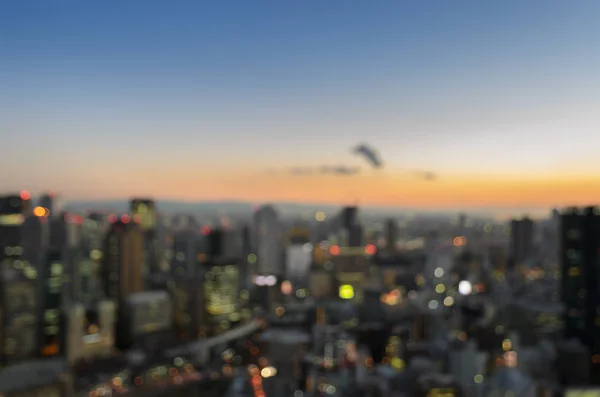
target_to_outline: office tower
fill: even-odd
[[[341,237],[340,245],[355,247],[363,245],[363,230],[358,221],[358,207],[354,206],[347,206],[349,207],[344,207],[338,217],[338,224]]]
[[[510,271],[514,270],[514,268],[520,266],[534,254],[534,222],[526,217],[519,220],[515,219],[511,221],[510,252],[512,265]]]
[[[157,213],[156,206],[153,200],[147,199],[135,198],[130,201],[130,212],[133,222],[139,224],[144,237],[144,275],[152,275],[161,273],[159,258],[159,253],[157,237]]]
[[[102,274],[102,280],[105,296],[110,299],[121,304],[131,294],[143,291],[143,267],[144,241],[142,232],[137,224],[132,223],[129,215],[124,215],[118,220],[111,219],[112,223],[108,231],[106,239],[106,244]]]
[[[7,256],[20,255],[23,253],[21,228],[24,222],[25,217],[28,212],[30,195],[25,191],[18,195],[0,196],[0,246],[3,250],[0,250],[0,259]]]
[[[25,216],[28,212],[30,195],[27,191],[20,194],[0,197],[0,283],[2,314],[0,321],[0,347],[1,361],[3,366],[14,364],[32,357],[38,355],[37,332],[36,321],[38,313],[37,271],[31,264],[23,259],[23,253],[21,228],[24,222]]]
[[[268,204],[258,209],[254,215],[254,223],[256,243],[255,250],[257,257],[257,265],[256,274],[273,275],[279,276],[284,273],[284,269],[282,249],[282,230],[278,215],[274,208]]]
[[[172,247],[173,255],[170,265],[171,271],[171,276],[178,279],[192,279],[199,270],[199,262],[204,262],[206,255],[204,251],[205,236],[200,235],[200,233],[190,230],[186,231],[182,231],[174,235]]]
[[[312,262],[313,249],[310,240],[310,229],[302,227],[293,227],[288,234],[285,257],[286,269],[285,277],[291,281],[295,289],[308,287],[310,269]]]
[[[147,291],[138,293],[132,294],[126,299],[123,309],[124,312],[123,321],[119,323],[119,329],[117,333],[117,346],[121,349],[133,347],[139,348],[147,352],[151,352],[157,349],[164,347],[164,342],[169,340],[171,336],[170,333],[173,322],[173,315],[171,298],[166,291]]]
[[[74,259],[73,286],[73,301],[82,303],[89,305],[96,302],[100,296],[99,289],[101,285],[99,278],[104,255],[105,243],[105,238],[108,222],[104,215],[96,213],[90,213],[83,219],[83,223],[81,227],[81,238],[77,253]]]
[[[23,258],[31,263],[35,268],[39,270],[44,261],[44,257],[48,248],[49,240],[49,225],[47,216],[41,207],[37,207],[34,210],[34,214],[26,216],[22,227],[22,238]]]
[[[55,258],[60,258],[64,266],[63,271],[65,275],[63,279],[64,283],[63,287],[64,297],[65,301],[70,301],[74,299],[75,292],[76,270],[77,260],[80,254],[81,230],[84,218],[80,215],[64,212],[49,219],[49,242],[47,252],[48,255],[54,255]]]
[[[600,292],[598,288],[598,278],[600,274],[598,266],[600,247],[600,210],[595,207],[580,209],[570,209],[561,215],[561,250],[560,255],[562,271],[561,286],[563,302],[565,306],[564,330],[566,339],[574,338],[578,340],[589,349],[591,357],[588,362],[591,366],[591,378],[600,383],[600,322],[597,317],[597,308],[600,304]]]
[[[205,309],[209,323],[212,327],[213,331],[217,332],[229,328],[231,324],[239,321],[241,317],[240,312],[239,261],[233,260],[226,258],[210,258],[205,265],[203,288],[205,301]]]
[[[41,354],[46,357],[59,355],[63,351],[64,345],[64,317],[62,311],[62,301],[63,293],[62,288],[63,280],[64,264],[61,256],[55,253],[51,253],[46,257],[46,262],[39,273],[38,279],[43,286],[42,293],[42,298],[40,302],[42,313],[40,324],[41,336]]]
[[[49,217],[53,217],[57,216],[61,214],[63,210],[63,202],[60,197],[52,193],[48,193],[41,196],[39,202],[39,206],[46,209]]]
[[[393,219],[388,219],[385,223],[385,232],[386,250],[388,253],[392,253],[396,251],[396,245],[398,238],[398,227],[396,221]]]
[[[68,363],[72,365],[85,358],[87,359],[110,356],[112,353],[114,345],[114,336],[116,308],[114,303],[109,301],[101,301],[95,306],[88,309],[82,304],[75,304],[70,307],[67,312],[67,333],[66,354]]]
[[[492,245],[488,247],[488,259],[492,269],[495,271],[504,272],[506,266],[506,262],[505,247],[501,245]]]

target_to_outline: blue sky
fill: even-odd
[[[0,167],[12,168],[26,156],[27,165],[0,178],[9,189],[25,182],[33,190],[51,187],[71,194],[86,195],[70,186],[95,176],[97,184],[110,183],[110,174],[129,166],[141,173],[167,167],[183,173],[207,167],[226,170],[356,162],[347,149],[359,141],[367,141],[379,149],[390,169],[430,169],[441,174],[487,173],[509,177],[521,172],[543,173],[566,167],[573,174],[588,173],[588,165],[600,166],[594,147],[600,146],[600,116],[595,115],[600,104],[600,54],[598,49],[600,2],[592,0],[470,1],[315,1],[22,1],[2,3],[0,14],[0,137],[12,147],[0,159]]]

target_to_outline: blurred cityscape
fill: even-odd
[[[76,212],[77,206],[52,193],[33,198],[26,190],[0,196],[0,364],[0,395],[7,397],[214,396],[292,397],[311,396],[474,396],[593,396],[600,381],[599,255],[600,251],[600,208],[558,208],[539,220],[525,217],[507,222],[460,213],[449,216],[389,216],[365,213],[355,206],[283,216],[274,205],[264,205],[244,214],[162,212],[160,203],[147,198],[132,198],[125,213],[107,212],[100,208]]]

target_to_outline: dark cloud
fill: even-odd
[[[300,176],[320,174],[335,175],[345,176],[358,174],[360,172],[360,168],[356,167],[352,167],[341,165],[324,165],[322,166],[313,168],[311,167],[293,167],[289,170],[289,174],[296,176]]]
[[[438,175],[436,173],[429,171],[419,170],[415,170],[414,169],[413,174],[421,179],[428,181],[433,181],[438,179]]]
[[[350,167],[341,165],[338,165],[334,166],[325,166],[321,167],[320,172],[323,174],[332,174],[345,176],[348,175],[354,175],[359,173],[360,169],[357,167]]]
[[[352,149],[352,153],[362,156],[369,164],[375,168],[383,168],[383,163],[376,150],[365,143],[362,143],[357,145]]]

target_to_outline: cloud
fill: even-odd
[[[415,170],[411,173],[421,179],[428,181],[433,181],[438,179],[438,175],[435,173],[430,171],[420,170]]]
[[[356,167],[350,167],[341,165],[337,165],[335,166],[325,166],[321,167],[320,172],[323,174],[331,174],[344,176],[349,175],[354,175],[359,173],[360,172],[360,168]]]
[[[351,167],[343,165],[325,165],[318,167],[293,167],[288,170],[289,174],[295,176],[301,176],[321,174],[324,175],[333,175],[346,176],[358,174],[360,172],[360,168],[356,167]]]
[[[383,163],[376,150],[365,143],[362,143],[357,145],[352,149],[352,153],[362,156],[369,164],[375,168],[383,168]]]

